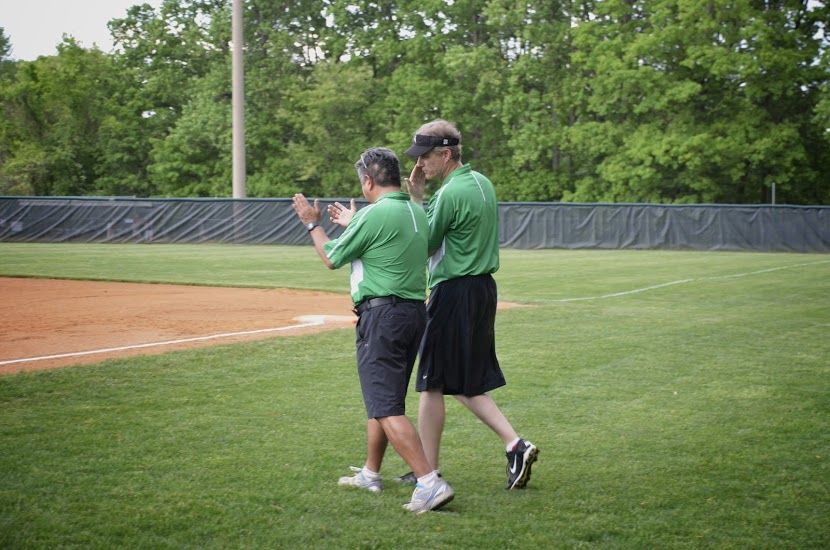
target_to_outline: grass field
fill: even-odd
[[[724,548],[827,548],[830,539],[830,256],[820,255],[646,251],[503,251],[498,280],[501,298],[532,305],[498,313],[497,348],[509,385],[493,394],[515,426],[542,449],[527,490],[509,493],[503,489],[505,462],[500,441],[455,402],[449,402],[441,468],[458,495],[445,511],[414,517],[400,509],[411,491],[390,483],[380,496],[338,488],[335,480],[363,460],[365,420],[354,368],[353,333],[349,330],[195,350],[0,378],[0,547],[280,548],[497,548],[501,547]],[[128,245],[29,245],[0,243],[0,275],[347,290],[347,272],[327,272],[310,247],[271,247]],[[406,469],[391,449],[382,472],[389,477]],[[418,397],[411,391],[408,410],[414,414]]]

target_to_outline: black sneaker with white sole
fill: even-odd
[[[414,473],[411,471],[399,476],[393,479],[398,483],[404,485],[415,485],[417,482],[417,478]]]
[[[400,476],[393,478],[396,482],[402,485],[416,485],[417,481],[417,476],[415,476],[414,472],[410,471]],[[438,477],[443,477],[440,471],[437,473]]]
[[[530,442],[520,439],[518,443],[514,446],[513,450],[507,452],[507,490],[518,489],[526,487],[531,475],[531,466],[536,460],[539,452],[537,447]]]

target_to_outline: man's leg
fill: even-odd
[[[455,395],[456,399],[460,402],[472,412],[484,423],[494,431],[503,441],[505,445],[514,442],[518,439],[518,435],[515,431],[512,426],[491,397],[487,394],[483,394],[477,396],[469,397],[461,395]]]
[[[383,428],[376,418],[367,420],[367,457],[365,467],[374,472],[380,472],[383,459],[388,442],[386,435]]]
[[[439,461],[440,445],[445,419],[445,411],[444,396],[441,391],[433,390],[420,391],[419,403],[418,428],[424,453],[433,471],[439,469]]]
[[[509,422],[489,395],[483,394],[478,396],[470,397],[459,395],[455,397],[470,410],[484,423],[503,439],[506,449],[507,463],[507,490],[524,488],[531,477],[531,466],[536,461],[539,450],[534,444],[519,437]]]
[[[383,417],[376,420],[397,452],[410,467],[417,477],[422,477],[433,471],[427,460],[418,435],[413,425],[405,415]]]
[[[356,487],[374,492],[381,492],[383,485],[379,474],[385,451],[388,444],[388,440],[380,423],[375,419],[368,419],[367,424],[367,455],[365,465],[361,468],[351,467],[356,473],[350,476],[343,476],[338,480],[338,485]]]

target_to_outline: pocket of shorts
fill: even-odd
[[[401,311],[392,309],[384,313],[381,318],[385,320],[399,319],[404,320],[411,317],[411,313]]]
[[[360,343],[364,341],[365,337],[363,331],[365,324],[361,322],[361,318],[359,315],[356,325],[356,343]]]

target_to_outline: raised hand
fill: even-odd
[[[405,180],[407,188],[413,202],[422,203],[423,199],[426,182],[425,174],[419,165],[416,164],[411,173],[409,178]]]
[[[357,210],[356,206],[355,199],[351,199],[350,204],[350,208],[347,208],[339,202],[337,202],[327,207],[328,214],[332,223],[345,227],[349,224]]]
[[[312,207],[302,193],[298,193],[293,196],[293,202],[292,206],[295,212],[302,223],[306,224],[311,222],[315,223],[319,223],[321,218],[321,212],[318,199],[315,199]]]

